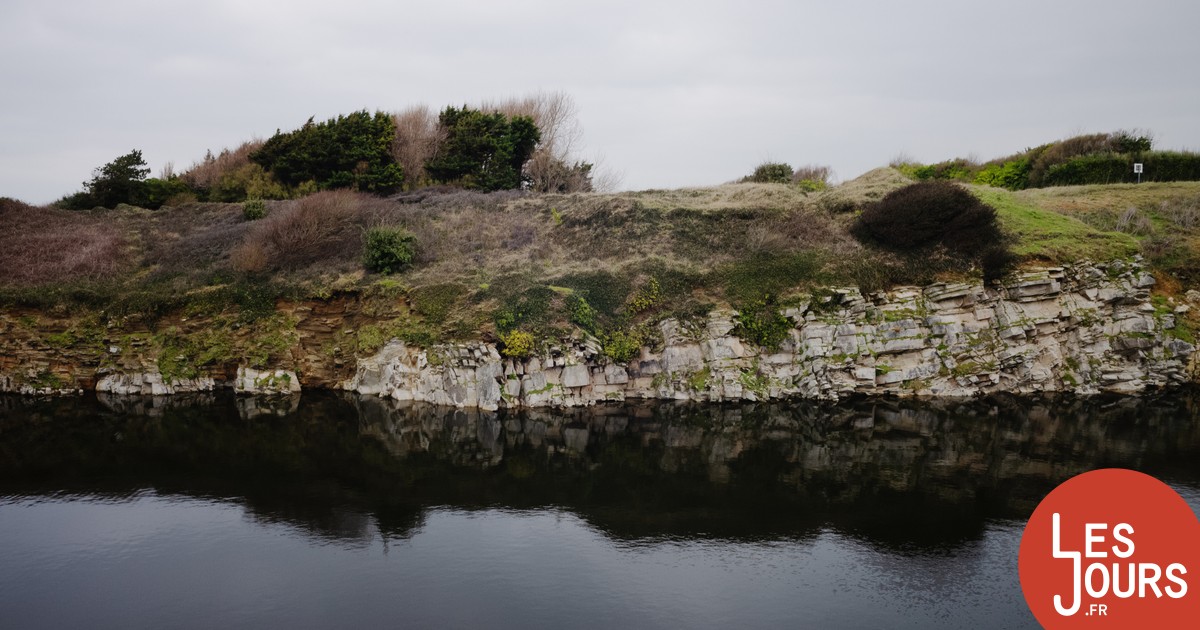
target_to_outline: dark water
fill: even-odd
[[[0,399],[0,628],[502,627],[691,628],[1036,628],[1020,594],[1015,561],[1024,519],[1055,484],[1082,471],[1113,466],[1140,469],[1170,482],[1196,507],[1200,502],[1200,424],[1192,393],[1137,399],[993,399],[966,404],[863,401],[839,405],[651,406],[496,414],[399,405],[386,400],[325,394],[270,400],[220,394],[170,398]]]

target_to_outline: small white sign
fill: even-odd
[[[1134,163],[1133,168],[1133,172],[1137,174],[1140,174],[1144,172],[1143,169],[1143,163]]]

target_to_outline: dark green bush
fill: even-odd
[[[763,348],[776,349],[786,340],[793,325],[790,319],[781,314],[773,296],[767,295],[744,304],[739,308],[734,334]]]
[[[439,127],[445,138],[434,157],[426,162],[425,169],[433,180],[442,183],[456,183],[466,187],[489,191],[520,188],[525,181],[522,170],[540,140],[540,132],[530,117],[522,116],[508,117],[501,113],[485,113],[474,109],[449,107],[439,115]]]
[[[57,203],[61,207],[75,210],[88,209],[98,206],[112,208],[121,203],[140,205],[144,204],[144,180],[150,171],[139,150],[133,150],[129,153],[118,157],[101,167],[94,170],[92,180],[83,183],[84,191],[66,197]]]
[[[931,282],[936,274],[961,265],[964,260],[979,263],[986,281],[999,279],[1010,271],[1017,259],[1008,249],[1008,241],[998,227],[995,210],[958,185],[949,182],[933,181],[914,184],[892,192],[865,210],[851,227],[851,232],[859,239],[896,252],[899,260],[895,264],[887,263],[851,271],[864,291],[876,290],[900,282],[923,284]]]
[[[973,257],[987,248],[1003,241],[996,219],[996,212],[965,189],[953,183],[941,181],[919,182],[891,192],[878,202],[867,207],[854,223],[851,230],[855,237],[899,252],[912,252],[941,246],[962,256]]]
[[[996,246],[985,249],[980,258],[984,282],[989,283],[999,281],[1012,272],[1020,259],[1005,246]]]
[[[568,311],[570,321],[585,330],[594,334],[596,330],[597,320],[597,312],[584,298],[576,294],[572,294],[567,297],[566,304]]]
[[[140,194],[140,203],[136,204],[151,209],[158,209],[175,199],[192,192],[186,182],[176,177],[171,177],[166,179],[152,178],[146,179],[143,183]]]
[[[1076,185],[1083,184],[1106,184],[1127,181],[1133,178],[1132,169],[1133,159],[1129,156],[1109,153],[1075,157],[1065,162],[1053,165],[1048,168],[1041,182],[1042,186]],[[1126,170],[1130,171],[1127,177]]]
[[[1137,176],[1133,171],[1133,164],[1139,161],[1145,167],[1140,181],[1200,181],[1200,154],[1188,152],[1175,152],[1159,151],[1139,154],[1126,154],[1108,153],[1080,156],[1049,167],[1041,183],[1046,186],[1122,183],[1137,182]]]
[[[468,291],[466,287],[457,283],[447,283],[418,287],[409,292],[408,298],[414,310],[427,320],[433,322],[441,322],[447,320],[458,302]]]
[[[790,165],[785,163],[779,163],[768,162],[758,165],[752,174],[742,181],[758,183],[791,183],[794,171]]]
[[[311,181],[320,190],[347,188],[384,195],[399,189],[403,182],[404,174],[390,151],[395,135],[394,118],[382,112],[371,114],[364,110],[316,124],[310,119],[302,128],[286,133],[278,132],[250,155],[250,160],[271,172],[275,179],[294,188]]]
[[[244,220],[251,221],[261,219],[266,215],[266,208],[264,200],[259,199],[250,199],[242,203],[243,214]]]
[[[416,245],[415,238],[412,234],[400,228],[388,227],[378,227],[369,229],[366,233],[365,238],[364,266],[370,271],[387,274],[400,272],[407,268],[414,258]]]

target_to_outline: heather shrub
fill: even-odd
[[[869,241],[890,249],[901,251],[912,251],[938,246],[963,254],[978,252],[1001,240],[995,211],[962,187],[949,182],[933,181],[913,184],[890,193],[881,200],[865,209],[852,226],[852,233],[861,240]]]
[[[990,283],[1000,281],[1014,270],[1019,260],[1013,252],[1003,245],[999,245],[985,249],[980,257],[980,262],[984,283]]]
[[[256,261],[265,259],[268,268],[281,269],[297,269],[317,262],[358,257],[362,250],[361,224],[363,203],[358,194],[348,191],[327,191],[294,201],[269,213],[265,218],[255,221],[242,242],[232,255],[235,268],[244,271],[255,271],[252,267],[239,265],[238,261]]]
[[[387,274],[401,272],[411,264],[415,256],[415,237],[410,233],[400,228],[390,227],[376,227],[368,230],[365,235],[364,256],[364,265],[369,271]]]

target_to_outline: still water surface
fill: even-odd
[[[1100,400],[1006,398],[943,404],[866,400],[839,405],[649,406],[497,414],[401,405],[386,400],[320,393],[285,400],[213,396],[44,400],[0,397],[0,628],[418,627],[843,628],[1036,628],[1021,596],[1015,563],[1024,520],[1053,485],[1079,472],[1113,465],[1143,470],[1171,482],[1195,508],[1200,505],[1200,425],[1192,395]]]

